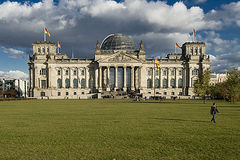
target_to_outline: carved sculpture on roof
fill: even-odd
[[[98,40],[97,41],[96,46],[96,50],[100,50],[100,44]]]
[[[140,50],[144,51],[144,44],[142,40],[141,39],[140,46]]]

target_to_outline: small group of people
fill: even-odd
[[[210,112],[212,115],[212,117],[211,122],[216,123],[215,117],[218,112],[219,114],[219,112],[217,108],[215,101],[211,107]]]

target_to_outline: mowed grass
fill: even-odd
[[[210,122],[211,116],[209,112],[212,102],[210,101],[205,104],[200,101],[164,101],[162,102],[156,101],[134,102],[127,100],[32,100],[28,101],[16,101],[0,102],[0,159],[41,160],[47,159],[52,160],[60,160],[64,159],[69,160],[99,160],[167,160],[235,160],[240,159],[240,103],[233,104],[220,101],[217,101],[218,110],[222,113],[216,116],[216,125]]]

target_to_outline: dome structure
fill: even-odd
[[[123,50],[134,51],[136,50],[136,46],[133,40],[129,37],[122,34],[112,34],[108,36],[103,40],[103,42],[101,44],[101,50]]]

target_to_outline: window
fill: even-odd
[[[66,92],[66,96],[70,95],[69,94],[69,92]]]
[[[167,88],[168,87],[167,83],[167,79],[165,79],[167,78],[163,79],[163,88]]]
[[[40,47],[39,49],[38,47],[38,53],[42,52],[41,51]]]
[[[193,56],[193,48],[191,48],[191,53]]]
[[[163,73],[164,76],[168,75],[167,74],[167,70],[164,70]]]
[[[198,75],[198,69],[194,69],[192,72],[192,75]]]
[[[81,88],[85,88],[85,80],[86,79],[82,78],[81,83]]]
[[[173,92],[171,92],[171,95],[175,95],[175,93]]]
[[[75,70],[73,70],[73,75],[77,75],[77,71]]]
[[[200,51],[199,49],[200,54],[202,54],[202,47],[200,47]]]
[[[61,75],[61,70],[58,70],[57,73],[59,75]]]
[[[195,53],[197,56],[198,52],[198,48],[195,48]]]
[[[77,95],[77,92],[74,92],[74,95]]]
[[[67,78],[65,81],[65,88],[70,88],[70,80]]]
[[[57,82],[57,86],[58,88],[62,88],[62,79],[60,78],[58,78]]]
[[[82,70],[81,73],[81,75],[84,75],[84,70]]]
[[[46,75],[47,74],[47,70],[45,69],[41,69],[40,71],[40,75]]]
[[[152,74],[152,69],[149,69],[148,71],[148,75],[151,76]]]
[[[41,88],[46,88],[46,80],[41,80]]]
[[[65,75],[69,75],[69,70],[66,70],[65,73]]]
[[[182,74],[182,70],[179,70],[179,76],[183,75]]]
[[[164,95],[167,95],[167,92],[164,92]]]
[[[49,48],[47,48],[47,53],[49,53]]]
[[[160,81],[157,77],[155,80],[155,88],[160,88],[160,87],[159,83]]]
[[[171,85],[170,84],[171,88],[175,88],[175,79],[171,79],[170,83]]]
[[[152,88],[152,80],[151,79],[147,79],[147,88]]]
[[[178,80],[178,88],[182,88],[182,84],[183,86],[182,82],[183,82],[181,78],[179,79]]]
[[[175,71],[173,70],[171,70],[171,75],[174,76],[175,75]]]
[[[73,88],[78,88],[78,81],[75,77],[75,79],[73,79]]]
[[[45,53],[45,48],[42,48],[42,52]]]
[[[160,75],[159,74],[159,70],[156,70],[155,73],[156,76]]]
[[[45,92],[42,92],[40,93],[42,98],[43,97],[45,96]]]
[[[61,92],[58,92],[58,96],[61,96]]]
[[[182,92],[179,92],[180,97],[182,94],[183,96]]]
[[[82,96],[83,95],[86,93],[82,92]]]

